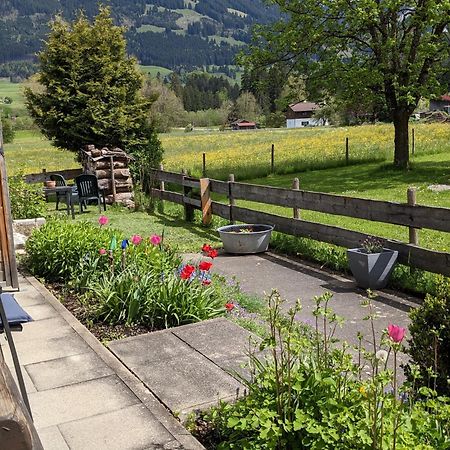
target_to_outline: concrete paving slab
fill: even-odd
[[[170,329],[159,333],[152,333],[122,340],[122,341],[110,343],[110,348],[113,353],[142,380],[147,387],[173,412],[181,413],[192,410],[202,405],[216,402],[220,399],[226,399],[235,397],[237,388],[243,388],[238,381],[223,371],[219,367],[197,351],[184,344],[178,338],[175,341]],[[172,342],[176,345],[170,358],[166,356],[170,353],[162,347],[163,360],[154,360],[148,365],[144,349],[155,348],[159,345],[169,346]],[[126,348],[129,342],[131,347]]]
[[[138,366],[145,366],[150,365],[155,362],[168,360],[190,351],[189,346],[171,333],[162,331],[164,332],[158,332],[150,333],[121,340],[109,342],[108,346],[114,354],[130,368],[134,368]]]
[[[20,364],[26,365],[38,362],[50,360],[77,354],[84,353],[90,348],[73,330],[61,337],[55,337],[50,339],[34,341],[26,340],[22,342],[16,342],[15,336],[19,333],[15,333],[14,339],[16,343],[16,348],[19,356]],[[6,365],[12,365],[12,359],[9,351],[4,351]],[[25,327],[31,324],[26,324]]]
[[[116,410],[139,403],[137,397],[127,388],[124,385],[116,375],[103,378],[97,379],[44,391],[33,393],[29,396],[30,403],[33,413],[35,425],[38,429],[60,424],[67,422]]]
[[[57,426],[53,426],[45,428],[39,430],[39,436],[41,440],[44,450],[70,450],[59,429]]]
[[[56,337],[62,339],[71,334],[73,330],[71,328],[61,317],[54,317],[48,319],[31,322],[24,324],[22,332],[15,333],[14,338],[15,343],[18,344],[28,341],[34,341],[34,342],[46,340]]]
[[[113,373],[112,369],[103,362],[98,356],[91,352],[85,353],[27,365],[26,370],[37,390],[41,391],[104,377]]]
[[[115,411],[59,425],[60,430],[71,450],[128,450],[154,448],[163,449],[182,449],[181,445],[176,442],[173,437],[143,405],[136,405]]]
[[[25,369],[25,367],[21,365],[21,369],[23,378],[24,380],[26,391],[28,393],[37,392],[37,390],[28,374]],[[9,366],[8,367],[13,378],[17,386],[19,386],[15,369],[11,360],[11,365]]]
[[[58,317],[58,314],[54,308],[47,304],[37,304],[39,305],[34,305],[26,307],[26,312],[32,317],[34,321],[44,320],[46,319]]]
[[[256,336],[236,324],[224,318],[199,323],[194,326],[184,326],[175,328],[171,330],[173,334],[181,339],[202,354],[213,361],[221,367],[220,361],[229,360],[233,358],[241,358],[248,354],[250,342],[255,340]]]

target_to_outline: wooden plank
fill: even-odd
[[[156,169],[152,171],[152,174],[155,180],[168,182],[180,185],[182,185],[183,179],[183,174],[179,173],[157,170]]]
[[[444,208],[403,204],[391,202],[356,198],[301,190],[297,191],[289,189],[239,183],[232,183],[232,193],[235,198],[293,208],[297,208],[344,216],[417,228],[426,228],[450,232],[450,208]]]
[[[208,178],[201,178],[200,181],[200,195],[202,215],[202,223],[205,225],[210,225],[212,218],[211,202],[210,189],[210,183]]]
[[[1,198],[1,204],[3,208],[2,220],[4,221],[4,230],[6,230],[6,234],[7,244],[4,248],[2,244],[3,252],[3,256],[7,285],[8,285],[18,290],[19,287],[17,265],[16,261],[13,234],[12,219],[8,185],[8,180],[6,170],[6,166],[4,157],[2,136],[0,132],[0,182],[1,188],[0,192]]]
[[[185,177],[183,181],[183,185],[184,187],[195,188],[197,189],[200,188],[200,181],[197,179],[189,177]]]
[[[165,190],[163,192],[159,189],[154,188],[152,191],[152,195],[162,200],[165,200],[182,205],[185,204],[192,206],[197,209],[201,209],[201,200],[197,199],[191,198],[182,194]]]
[[[8,368],[5,363],[0,355],[0,449],[17,450],[44,450],[32,421],[26,409],[20,394]]]
[[[369,235],[333,226],[297,219],[288,218],[240,207],[233,207],[233,218],[238,221],[242,222],[257,223],[264,223],[274,225],[276,231],[296,236],[304,237],[340,246],[347,248],[358,247],[360,242],[369,236]],[[450,254],[442,252],[433,251],[397,241],[386,239],[385,247],[390,248],[399,252],[399,262],[432,272],[450,275]],[[212,213],[228,219],[229,211],[229,206],[218,203],[213,201],[212,206]]]
[[[37,173],[24,175],[25,182],[30,184],[35,183],[42,182],[46,181],[50,179],[50,175],[55,174],[59,174],[63,176],[66,180],[70,180],[75,178],[83,173],[83,168],[77,169],[71,169],[59,171]]]
[[[228,184],[228,182],[221,181],[212,179],[210,179],[210,188],[211,192],[223,194],[228,195],[229,191]]]

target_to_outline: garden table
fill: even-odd
[[[54,193],[64,194],[66,195],[67,215],[71,214],[73,219],[75,218],[74,207],[74,197],[78,198],[77,194],[73,192],[73,186],[57,186],[52,188],[46,187],[44,189],[44,194],[46,195]]]

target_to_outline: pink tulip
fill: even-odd
[[[142,237],[139,235],[133,235],[131,238],[131,242],[135,245],[139,245],[142,241]]]
[[[406,331],[406,329],[402,327],[396,325],[390,324],[388,327],[388,333],[389,337],[392,341],[396,343],[400,343],[404,338]]]
[[[103,215],[99,217],[98,222],[100,226],[106,225],[109,221],[109,219],[105,216]]]
[[[162,239],[161,236],[155,234],[150,237],[150,242],[154,245],[158,245],[160,244]]]
[[[99,249],[99,254],[101,255],[105,255],[107,253],[106,249],[102,248]]]

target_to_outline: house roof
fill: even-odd
[[[256,126],[256,124],[257,123],[245,120],[244,120],[240,119],[242,120],[238,120],[234,122],[233,121],[231,125],[236,125],[241,127],[252,126]]]
[[[290,104],[289,107],[292,111],[297,112],[302,112],[313,111],[321,108],[320,107],[319,105],[313,102],[297,102],[299,103]]]
[[[450,101],[450,95],[442,95],[441,98],[442,101]]]

